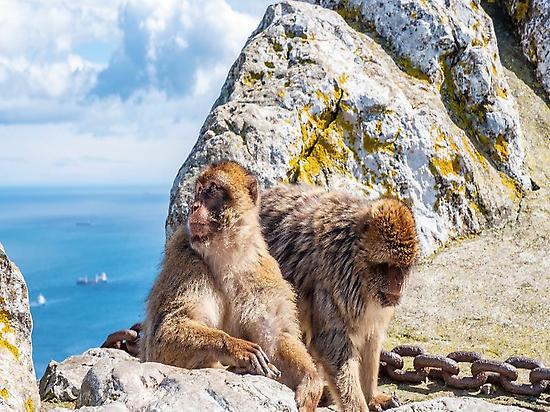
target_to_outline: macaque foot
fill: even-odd
[[[370,411],[375,411],[377,412],[396,407],[400,406],[400,403],[398,399],[395,395],[390,395],[380,392],[379,392],[371,399],[368,405]]]
[[[245,368],[233,366],[231,366],[227,368],[227,370],[233,373],[244,375],[245,374],[259,374],[254,371],[251,371],[250,368]],[[272,379],[276,380],[281,376],[281,372],[273,365],[270,363],[268,363],[268,368],[270,369],[270,373],[263,375],[265,376]]]
[[[271,364],[267,355],[259,345],[242,339],[234,339],[231,350],[233,357],[237,363],[233,368],[229,368],[230,371],[237,373],[246,374],[245,373],[262,375],[274,379],[280,377],[281,373],[273,364]]]

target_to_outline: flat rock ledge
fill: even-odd
[[[91,349],[80,355],[71,357],[61,363],[51,362],[40,382],[40,394],[43,401],[43,411],[69,411],[74,406],[81,411],[268,411],[296,411],[293,392],[282,384],[263,377],[247,375],[243,376],[217,369],[188,370],[155,363],[142,363],[121,351],[109,349]],[[479,399],[466,398],[443,398],[409,404],[393,409],[400,412],[473,411],[518,412],[527,410],[519,407],[495,405]],[[331,407],[318,409],[323,412],[336,411]]]

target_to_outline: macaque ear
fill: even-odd
[[[251,199],[256,207],[259,203],[259,185],[258,181],[256,177],[252,175],[248,175],[247,178],[247,182],[246,184],[249,195]]]

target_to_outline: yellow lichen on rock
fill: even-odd
[[[349,75],[345,73],[342,73],[338,78],[337,80],[339,85],[341,86],[345,84],[348,80],[349,79]]]
[[[508,144],[502,135],[498,135],[498,136],[495,143],[495,148],[498,155],[502,161],[507,161],[509,157],[509,153]]]
[[[502,98],[504,99],[508,99],[508,93],[506,89],[499,86],[499,87],[496,88],[497,95]]]
[[[4,388],[0,390],[0,396],[6,401],[8,400],[9,394],[8,390],[5,388]]]
[[[471,160],[476,160],[480,163],[483,168],[487,170],[489,167],[488,163],[484,156],[474,147],[468,138],[464,135],[463,134],[462,139],[462,140],[464,147],[470,156]]]
[[[338,106],[345,93],[336,83],[333,96],[327,95],[320,90],[315,91],[316,98],[324,104],[324,110],[320,113],[314,113],[310,104],[297,114],[300,125],[302,147],[300,153],[289,162],[290,169],[287,174],[288,181],[295,182],[316,183],[317,177],[324,172],[334,172],[345,175],[351,175],[345,166],[349,156],[354,155],[345,142],[346,133],[349,138],[353,133],[353,126],[344,120],[341,113],[342,108]],[[341,76],[338,81],[344,82],[348,79]]]
[[[410,59],[406,57],[400,56],[396,61],[401,70],[410,76],[427,84],[432,84],[432,79],[421,70],[414,65]]]
[[[518,23],[522,23],[525,19],[527,16],[529,9],[529,1],[527,0],[520,0],[517,5],[515,10],[512,16],[515,22]]]
[[[8,313],[5,311],[0,311],[0,324],[4,324],[0,329],[0,349],[4,348],[5,349],[12,353],[12,354],[18,361],[19,357],[19,352],[18,348],[6,340],[5,334],[12,333],[12,331],[9,320]]]
[[[443,176],[455,175],[459,175],[460,171],[460,165],[459,160],[457,156],[456,156],[451,159],[445,158],[432,157],[430,164],[432,171],[435,175],[439,174]]]
[[[500,178],[502,183],[505,187],[505,188],[509,190],[509,194],[510,198],[514,201],[523,197],[523,192],[520,187],[518,183],[513,179],[508,176],[508,175],[504,173],[499,171]]]
[[[263,79],[264,73],[262,72],[250,72],[245,75],[242,80],[243,84],[250,87],[254,87],[257,82]]]
[[[25,412],[34,412],[35,410],[33,402],[31,398],[28,398],[25,402]]]
[[[367,153],[373,153],[382,151],[393,154],[395,151],[395,144],[392,142],[383,142],[376,138],[365,134],[363,136],[363,147]]]

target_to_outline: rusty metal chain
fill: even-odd
[[[525,357],[511,357],[503,362],[484,358],[481,354],[475,352],[463,351],[452,352],[445,356],[427,354],[421,346],[411,345],[402,345],[394,348],[390,351],[382,351],[380,357],[380,373],[398,382],[419,383],[429,380],[436,381],[442,381],[449,387],[459,389],[479,389],[487,383],[498,385],[506,392],[516,395],[524,395],[538,397],[544,392],[550,393],[550,368],[546,367],[541,361]],[[139,356],[139,344],[141,325],[137,323],[128,329],[118,331],[109,335],[101,347],[124,350],[133,356]],[[518,369],[530,370],[529,377],[529,383],[518,383]],[[460,376],[460,368],[459,363],[470,363],[470,375]],[[413,369],[403,369],[405,364],[403,357],[413,357]]]
[[[499,385],[505,391],[515,395],[524,395],[538,397],[545,391],[550,393],[550,370],[540,361],[525,357],[512,357],[503,362],[484,358],[481,354],[474,352],[452,352],[446,356],[426,354],[421,347],[413,345],[402,345],[394,348],[390,351],[382,351],[380,358],[380,372],[399,382],[418,383],[428,380],[443,380],[448,387],[460,389],[479,389],[488,382]],[[518,369],[529,369],[529,383],[518,383]],[[470,363],[471,376],[459,376],[460,370],[459,363]],[[403,357],[413,357],[413,369],[403,370],[404,362]]]

